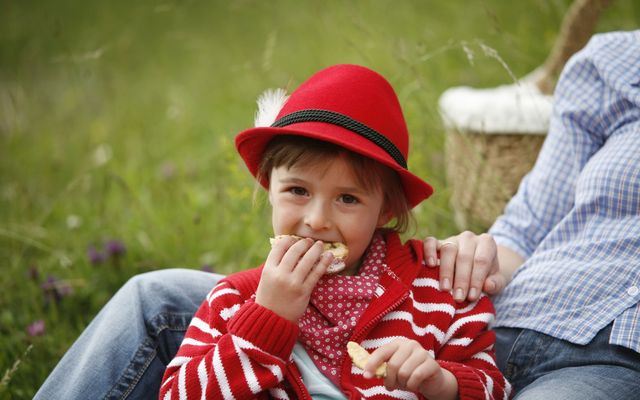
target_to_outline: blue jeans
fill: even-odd
[[[496,349],[498,366],[512,384],[518,400],[548,399],[559,400],[588,400],[592,399],[623,400],[640,398],[640,354],[626,348],[608,344],[611,329],[610,325],[597,334],[595,338],[587,345],[578,345],[527,329],[495,328],[497,339]]]
[[[166,364],[172,359],[178,348],[193,315],[205,297],[221,276],[200,271],[184,269],[166,269],[143,274],[131,278],[112,298],[99,313],[67,352],[36,394],[36,400],[110,399],[157,399],[161,380]]]
[[[36,395],[35,400],[64,399],[156,399],[166,364],[173,358],[182,340],[191,318],[209,291],[222,276],[194,270],[180,269],[169,269],[138,275],[127,282],[105,306],[63,357]],[[640,354],[624,348],[607,344],[610,332],[609,327],[604,329],[586,346],[575,345],[531,330],[496,328],[498,365],[512,383],[518,400],[537,399],[640,399]]]

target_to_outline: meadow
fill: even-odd
[[[0,398],[30,399],[67,348],[118,288],[134,274],[169,267],[203,269],[226,274],[258,265],[268,252],[271,227],[264,195],[254,196],[254,182],[234,150],[234,135],[252,125],[257,95],[267,88],[282,87],[294,88],[317,69],[340,62],[366,65],[384,74],[397,90],[412,136],[409,167],[435,187],[437,193],[415,210],[417,226],[411,235],[444,237],[457,232],[449,205],[443,150],[445,133],[437,109],[438,95],[451,86],[489,87],[512,82],[512,77],[525,75],[543,62],[554,42],[570,0],[451,0],[287,1],[283,0],[177,1],[0,1]],[[596,31],[626,30],[640,27],[640,5],[634,0],[619,0],[606,10],[599,22]]]

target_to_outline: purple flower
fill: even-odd
[[[176,173],[176,168],[174,164],[170,162],[167,162],[163,163],[160,169],[160,173],[163,178],[167,180],[168,180],[174,177]]]
[[[42,287],[43,291],[47,291],[54,290],[56,285],[59,281],[59,279],[51,275],[48,275],[46,280],[45,282],[41,284],[41,289]]]
[[[44,283],[40,284],[42,289],[47,303],[52,301],[59,302],[65,297],[73,293],[73,289],[68,283],[57,278],[51,275],[49,275]]]
[[[64,281],[59,281],[58,285],[56,285],[56,292],[58,296],[60,299],[67,296],[71,295],[73,292],[73,287],[68,283]]]
[[[104,254],[100,252],[93,246],[89,246],[87,250],[87,255],[91,264],[93,265],[97,265],[102,263],[105,259],[106,258]]]
[[[208,272],[213,273],[214,271],[214,269],[212,265],[208,264],[203,264],[200,269],[205,272]]]
[[[110,240],[105,243],[104,248],[105,252],[109,258],[118,258],[126,253],[126,247],[121,241],[117,240]]]
[[[27,327],[27,333],[30,337],[41,336],[45,333],[45,321],[41,319],[33,322]]]

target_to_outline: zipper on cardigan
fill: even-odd
[[[401,297],[384,309],[384,311],[377,314],[376,317],[371,320],[365,325],[360,329],[358,330],[357,335],[355,334],[351,336],[350,340],[355,341],[359,343],[360,339],[364,338],[367,332],[385,316],[390,311],[397,307],[409,297],[409,292],[405,291]],[[349,356],[346,353],[342,358],[340,363],[339,371],[339,375],[342,379],[342,368],[344,363],[344,359]],[[352,391],[348,389],[349,395],[350,399]]]
[[[388,307],[382,312],[377,315],[377,317],[368,322],[358,333],[366,332],[370,329],[376,324],[390,311],[398,306],[403,302],[409,297],[409,293],[405,292],[398,300]],[[351,339],[360,339],[359,335],[353,335]]]
[[[294,390],[297,386],[296,396],[299,392],[303,394],[303,396],[298,399],[306,399],[311,400],[312,398],[308,395],[308,391],[305,386],[299,371],[292,371],[292,366],[293,362],[287,364],[288,375],[295,378],[291,381],[293,387],[295,385]]]
[[[361,334],[365,333],[381,320],[385,315],[393,309],[397,307],[409,297],[409,292],[411,289],[409,288],[408,290],[403,292],[401,296],[387,307],[381,312],[376,314],[376,317],[372,319],[368,322],[362,328],[358,330],[356,334],[352,335],[351,339],[360,339]],[[397,276],[389,271],[386,272],[397,282],[404,283]]]

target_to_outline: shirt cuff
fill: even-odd
[[[266,308],[252,301],[246,301],[229,321],[228,326],[228,331],[232,334],[248,341],[262,350],[281,359],[285,362],[289,360],[294,346],[299,334],[299,329],[297,325]]]
[[[454,375],[458,383],[458,397],[460,400],[471,399],[485,399],[486,397],[485,393],[486,389],[481,379],[473,368],[471,368],[460,363],[437,360],[438,364],[443,368],[446,369]]]
[[[527,249],[523,244],[516,240],[512,239],[513,235],[510,235],[508,229],[503,229],[505,228],[501,222],[499,218],[494,225],[490,229],[488,233],[492,236],[497,244],[508,248],[515,252],[519,255],[525,260],[529,258],[532,252]]]

